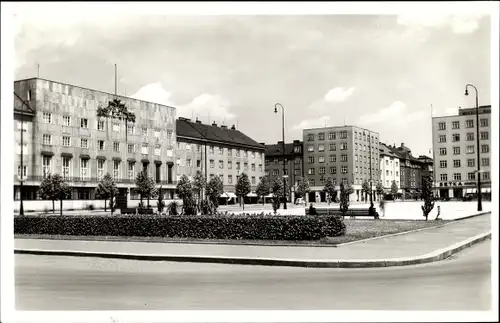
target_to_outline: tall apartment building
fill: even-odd
[[[218,126],[215,122],[211,125],[205,124],[198,120],[194,121],[181,117],[176,122],[177,146],[176,164],[177,168],[177,180],[181,174],[186,174],[191,180],[198,169],[206,176],[207,180],[215,176],[219,176],[223,180],[225,193],[231,198],[235,198],[235,185],[241,173],[247,173],[253,190],[254,192],[260,179],[264,175],[265,147],[238,130],[233,125],[230,129],[224,125]],[[250,193],[248,197],[256,197],[255,193]]]
[[[295,140],[291,143],[285,143],[285,152],[284,156],[285,162],[285,169],[283,169],[283,141],[278,141],[278,143],[265,145],[266,150],[265,155],[265,175],[273,179],[277,178],[282,179],[284,175],[288,176],[288,183],[290,183],[290,189],[288,193],[287,199],[292,202],[295,200],[295,187],[299,178],[304,177],[303,150],[303,142],[299,140]]]
[[[95,190],[99,181],[106,173],[110,173],[116,181],[121,195],[130,194],[130,198],[137,198],[134,181],[137,173],[145,168],[154,179],[158,186],[162,185],[167,198],[172,198],[175,190],[175,169],[173,168],[175,152],[175,108],[121,96],[117,97],[131,111],[136,114],[136,122],[125,125],[125,121],[97,118],[96,111],[99,106],[105,106],[115,98],[113,94],[39,78],[32,78],[14,82],[15,161],[14,200],[21,198],[19,186],[22,171],[24,200],[34,200],[39,199],[37,192],[41,182],[48,174],[62,174],[72,189],[71,200],[90,200],[95,198]],[[23,166],[21,170],[21,131],[23,131]]]
[[[370,157],[371,161],[372,188],[374,192],[376,185],[380,179],[379,170],[379,133],[355,126],[339,126],[303,130],[304,149],[304,160],[305,176],[309,179],[311,191],[307,199],[312,202],[326,201],[326,194],[322,191],[328,178],[332,179],[338,191],[341,183],[350,183],[355,191],[349,199],[359,201],[362,194],[362,183],[370,180]]]
[[[399,190],[401,186],[400,175],[400,161],[398,155],[391,150],[386,144],[380,142],[380,180],[385,192],[389,193],[391,191],[392,183],[395,182]]]
[[[482,193],[491,193],[490,165],[491,157],[490,147],[491,143],[490,135],[491,129],[491,105],[479,106],[479,126],[476,120],[476,108],[459,109],[458,114],[450,116],[432,117],[432,124],[435,181],[437,192],[440,197],[460,198],[466,193],[477,191],[477,170],[479,161],[481,168]],[[480,137],[480,143],[478,148],[476,138],[477,128],[479,127]],[[480,154],[480,161],[477,160],[477,152],[479,148]]]

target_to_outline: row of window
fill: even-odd
[[[386,170],[386,176],[391,176],[393,175],[393,171]],[[395,176],[399,176],[399,172],[397,171],[395,171]]]
[[[236,182],[233,183],[233,175],[228,175],[227,181],[228,179],[228,184],[236,184],[239,180],[239,175],[236,176]],[[254,185],[256,184],[256,178],[255,176],[251,176],[250,179],[251,184]],[[222,174],[220,174],[218,175],[222,182],[223,184],[224,182],[224,175]],[[217,175],[211,174],[209,176],[210,181],[215,176]]]
[[[336,132],[329,132],[328,135],[328,140],[336,140],[337,136],[336,137]],[[347,139],[347,131],[340,131],[339,134],[339,138],[342,139]],[[317,136],[318,136],[318,140],[325,140],[325,134],[324,132],[320,132]],[[314,141],[316,136],[315,134],[308,134],[308,141]]]
[[[326,183],[327,179],[328,178],[320,178],[319,183],[321,184],[319,185],[324,185]],[[311,186],[315,186],[316,184],[315,180],[313,179],[309,179],[309,185]],[[348,184],[348,178],[342,178],[341,181],[344,185]],[[337,186],[336,179],[333,179],[333,184]],[[360,179],[359,184],[361,184],[361,180]]]
[[[395,162],[395,167],[399,167],[399,163],[397,159]],[[386,162],[386,166],[389,166],[389,160],[386,159],[385,162]],[[391,158],[390,163],[392,166],[393,161]]]
[[[336,166],[333,166],[329,167],[329,173],[332,174],[336,174],[336,170],[337,170]],[[348,167],[346,166],[341,166],[340,169],[342,174],[347,174],[348,170]],[[321,175],[326,173],[326,167],[319,167],[318,171],[318,175],[319,173]],[[308,171],[308,175],[315,175],[315,168],[309,168]]]
[[[190,167],[194,166],[192,165],[192,159],[186,159],[186,161],[185,166]],[[220,160],[219,159],[218,164],[219,169],[224,169],[224,161]],[[211,159],[209,162],[210,168],[215,168],[215,160]],[[228,160],[227,165],[227,169],[232,169],[233,167],[233,162]],[[177,158],[177,166],[184,166],[182,163],[182,159],[181,158]],[[241,163],[240,162],[236,162],[236,170],[240,170],[242,168],[240,167]],[[197,160],[196,163],[196,167],[201,167],[202,160]],[[248,163],[243,163],[244,167],[243,166],[244,171],[248,171]],[[256,164],[252,163],[251,165],[251,169],[252,171],[256,171]],[[259,167],[259,171],[262,171],[262,163],[257,166]]]
[[[474,121],[473,119],[469,119],[465,121],[465,127],[468,128],[474,128]],[[488,119],[481,118],[480,121],[480,127],[488,127],[489,125]],[[446,122],[439,122],[438,125],[438,129],[441,130],[446,130],[447,126]],[[460,121],[452,121],[452,129],[460,129]]]
[[[475,134],[472,132],[466,134],[466,141],[471,141],[475,140]],[[488,140],[489,138],[489,134],[486,130],[486,132],[480,132],[480,139],[483,140]],[[452,142],[460,142],[460,134],[452,134]],[[445,135],[439,135],[439,141],[440,143],[444,143],[447,142],[447,136]]]
[[[272,172],[272,176],[280,176],[280,170],[276,169],[275,168]],[[295,169],[294,171],[294,175],[298,176],[302,175],[300,169]],[[268,176],[270,175],[270,171],[268,169],[266,172],[265,170],[265,175]],[[286,168],[284,171],[284,175],[288,175],[288,171]]]
[[[468,172],[466,175],[466,180],[470,180],[472,181],[476,180],[476,172]],[[465,180],[465,178],[462,178],[462,173],[453,173],[452,177],[450,177],[454,180]],[[489,180],[490,178],[490,172],[482,172],[481,179],[484,180]],[[446,174],[440,174],[440,180],[443,181],[448,181],[448,174],[444,173]]]
[[[279,159],[275,157],[273,161],[275,165],[277,165],[281,163]],[[295,158],[294,161],[295,164],[300,164],[301,162],[301,158]],[[265,161],[265,165],[268,166],[270,162],[269,159],[266,159]],[[286,165],[288,163],[288,159],[284,158],[286,159],[284,161]]]
[[[260,152],[226,148],[228,157],[233,157],[233,151],[235,151],[235,156],[238,157],[244,156],[242,157],[247,158],[250,156],[253,158],[259,158],[264,157],[264,153],[261,154]],[[183,149],[188,151],[195,150],[201,154],[203,145],[177,142],[177,149],[179,150]],[[219,155],[224,155],[224,147],[220,146],[217,147],[212,145],[207,147],[209,154],[215,154],[215,147],[217,150]]]
[[[475,146],[473,145],[470,145],[466,146],[466,152],[467,154],[471,154],[475,153]],[[457,147],[453,147],[453,155],[460,155],[461,153],[461,147],[455,146]],[[485,145],[481,145],[481,152],[484,153],[489,153],[489,145],[483,144]],[[439,149],[439,155],[443,156],[446,155],[447,155],[447,148],[443,147]]]
[[[150,135],[150,134],[157,138],[161,138],[161,129],[150,129],[146,127],[141,127],[141,135],[146,137]],[[105,120],[96,120],[96,129],[100,131],[105,131],[105,127],[106,125]],[[43,122],[51,124],[53,120],[52,114],[47,112],[43,112]],[[69,127],[73,125],[71,116],[63,115],[63,125]],[[89,122],[88,118],[80,118],[80,128],[89,129]],[[112,132],[120,132],[121,124],[117,122],[112,122]],[[136,133],[134,124],[127,124],[127,133],[132,135]],[[166,137],[165,139],[169,140],[172,138],[173,132],[172,130],[167,130],[165,133]]]
[[[467,167],[476,167],[475,163],[476,161],[476,159],[467,159]],[[481,165],[484,166],[490,166],[490,162],[489,158],[481,158]],[[461,160],[459,159],[455,160],[453,160],[453,166],[454,168],[458,168],[461,167]],[[440,168],[447,168],[448,166],[447,160],[442,160],[439,162]]]

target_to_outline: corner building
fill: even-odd
[[[100,179],[107,173],[112,174],[121,195],[137,200],[139,196],[135,191],[135,178],[138,172],[145,170],[155,181],[158,187],[163,186],[166,200],[174,198],[176,171],[174,167],[175,145],[175,108],[63,83],[39,78],[32,78],[14,82],[15,162],[14,199],[18,200],[21,196],[19,187],[22,171],[23,187],[23,197],[26,202],[25,209],[36,208],[31,201],[39,200],[38,189],[42,180],[49,174],[60,174],[65,178],[72,189],[71,200],[95,200],[95,190]],[[123,102],[129,110],[136,115],[136,123],[102,118],[96,116],[98,106],[105,106],[115,98]],[[21,131],[23,131],[23,166],[21,170]],[[20,206],[16,200],[16,209]]]

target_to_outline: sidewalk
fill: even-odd
[[[248,263],[252,258],[255,265],[261,260],[280,262],[350,262],[381,262],[397,260],[406,262],[410,259],[416,258],[457,245],[466,240],[476,242],[478,235],[485,234],[491,231],[491,213],[487,214],[455,222],[438,228],[433,228],[412,233],[371,240],[338,247],[316,247],[264,246],[170,243],[124,242],[100,241],[50,240],[28,239],[15,239],[14,245],[17,253],[19,250],[42,251],[61,251],[73,253],[94,253],[88,256],[99,256],[106,253],[109,259],[118,254],[117,258],[129,258],[125,255],[134,255],[133,259],[156,260],[174,260],[178,256],[180,261],[201,261],[205,262]],[[484,240],[484,236],[478,240]],[[220,259],[216,261],[214,257]]]

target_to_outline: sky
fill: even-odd
[[[479,89],[479,105],[491,104],[490,16],[472,11],[454,15],[406,11],[399,14],[389,14],[253,15],[169,15],[167,11],[150,14],[102,14],[95,8],[90,15],[61,7],[58,11],[20,7],[16,12],[14,34],[14,80],[37,77],[37,64],[40,64],[40,77],[108,92],[114,92],[114,63],[118,68],[118,94],[177,107],[177,115],[212,123],[233,125],[258,142],[275,143],[282,138],[281,112],[274,114],[275,103],[281,103],[285,112],[285,141],[302,140],[302,129],[325,126],[356,125],[378,132],[383,143],[399,145],[403,143],[412,150],[413,155],[427,154],[431,148],[431,104],[434,117],[457,113],[459,107],[474,107],[474,96],[464,97],[465,84],[472,83]]]

